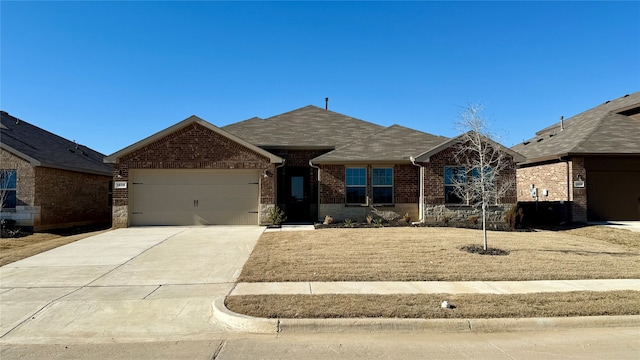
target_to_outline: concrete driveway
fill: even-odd
[[[113,230],[10,264],[0,268],[0,343],[76,343],[119,342],[209,339],[211,335],[225,333],[225,327],[212,319],[211,301],[228,294],[264,228],[255,226],[211,226],[207,227],[144,227]]]

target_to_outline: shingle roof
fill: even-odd
[[[430,149],[447,140],[446,137],[438,136],[411,129],[398,125],[393,125],[365,138],[342,147],[328,153],[322,155],[312,160],[313,164],[318,164],[354,162],[387,162],[410,161],[410,156],[415,156],[423,152],[427,149]]]
[[[225,130],[251,143],[264,148],[275,147],[324,148],[330,149],[337,148],[366,137],[385,127],[310,105],[305,107],[265,119],[255,118],[221,127]]]
[[[112,166],[103,163],[104,155],[94,150],[66,139],[12,116],[1,110],[0,144],[3,149],[30,162],[34,166],[40,166],[103,175],[112,175]]]
[[[640,154],[640,120],[635,114],[633,117],[621,114],[618,112],[640,106],[640,91],[605,103],[574,116],[564,121],[564,129],[560,130],[560,124],[555,124],[538,132],[536,137],[512,147],[513,150],[518,152],[526,157],[528,162],[532,162],[570,154]]]

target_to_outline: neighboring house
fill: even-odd
[[[111,220],[111,202],[110,193],[112,177],[112,166],[103,163],[104,155],[82,145],[77,144],[10,115],[2,110],[0,128],[0,168],[2,175],[0,190],[4,196],[1,218],[16,220],[16,225],[32,229],[36,231],[94,224],[109,224]]]
[[[519,164],[517,171],[517,193],[519,202],[544,201],[556,206],[564,206],[567,219],[576,222],[603,220],[640,220],[640,91],[605,103],[548,127],[536,133],[535,137],[511,148],[526,157],[526,161]]]
[[[147,225],[236,224],[265,224],[270,210],[277,206],[284,210],[289,222],[314,222],[329,215],[338,220],[349,218],[362,222],[371,213],[388,219],[401,217],[407,213],[415,221],[442,221],[444,217],[466,219],[473,209],[452,201],[447,204],[445,176],[448,166],[455,166],[451,150],[456,141],[395,125],[385,127],[313,106],[302,108],[266,119],[254,118],[219,128],[195,116],[178,123],[105,158],[105,162],[114,164],[114,226]],[[515,187],[512,195],[492,212],[494,220],[501,219],[504,209],[515,203]],[[515,161],[523,160],[513,151],[502,148],[515,156],[514,171],[510,175],[515,182]]]

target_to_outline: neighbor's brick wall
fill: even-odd
[[[111,220],[111,207],[109,203],[109,185],[112,178],[108,176],[89,174],[77,172],[43,167],[35,167],[35,205],[41,207],[40,220],[33,223],[35,231],[93,224],[108,224]]]
[[[570,177],[573,197],[571,205],[571,216],[573,222],[587,222],[587,191],[586,187],[582,188],[573,188],[573,181],[577,179],[578,176],[581,176],[586,184],[587,180],[587,176],[585,168],[585,161],[584,157],[573,157],[571,161],[571,173]]]
[[[517,169],[517,197],[518,201],[536,201],[530,195],[530,187],[532,183],[538,190],[538,201],[571,201],[571,221],[576,222],[587,222],[587,188],[574,188],[573,183],[580,175],[586,184],[587,178],[587,174],[585,168],[585,161],[583,157],[573,157],[571,160],[551,162],[522,167]],[[549,192],[548,196],[543,196],[546,188]]]
[[[197,123],[192,123],[154,142],[132,152],[119,159],[114,169],[114,181],[128,181],[129,169],[267,169],[268,177],[261,176],[260,205],[271,205],[275,203],[275,170],[276,164],[271,164],[268,158],[226,138]],[[113,227],[128,227],[128,189],[114,189],[113,200]],[[264,214],[260,213],[261,219]]]
[[[569,183],[570,165],[565,162],[554,162],[538,165],[518,168],[516,172],[517,186],[517,200],[527,202],[536,200],[530,196],[530,188],[532,184],[538,189],[538,195],[539,201],[570,201],[572,195],[568,193],[570,185]],[[548,190],[548,196],[544,196],[544,189]]]
[[[3,209],[1,215],[3,219],[11,219],[16,221],[16,225],[26,227],[33,227],[35,221],[40,219],[40,208],[34,206],[35,192],[35,171],[28,161],[14,155],[3,149],[0,149],[0,168],[12,170],[16,169],[16,209]]]

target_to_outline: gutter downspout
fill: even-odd
[[[419,179],[420,177],[419,199],[419,217],[418,222],[423,224],[424,220],[424,167],[421,165],[415,163],[415,158],[412,156],[410,156],[410,160],[413,165],[419,167],[420,174]]]
[[[276,166],[275,168],[274,181],[274,185],[275,187],[274,192],[275,196],[274,201],[276,208],[278,205],[278,186],[279,188],[277,181],[278,183],[278,178],[277,173],[278,169],[283,167],[284,165],[285,167],[286,159],[283,158],[282,160],[283,160],[281,164]]]
[[[567,180],[567,198],[565,210],[567,215],[567,223],[571,223],[573,222],[572,215],[572,186],[571,167],[569,159],[565,159],[566,166]]]
[[[320,179],[320,175],[321,169],[317,166],[313,165],[311,160],[309,160],[309,166],[313,168],[317,169],[317,196],[316,194],[317,201],[316,206],[317,204],[317,212],[318,210],[317,219],[315,220],[319,220],[320,215],[319,210],[320,212],[320,185],[321,187]]]

